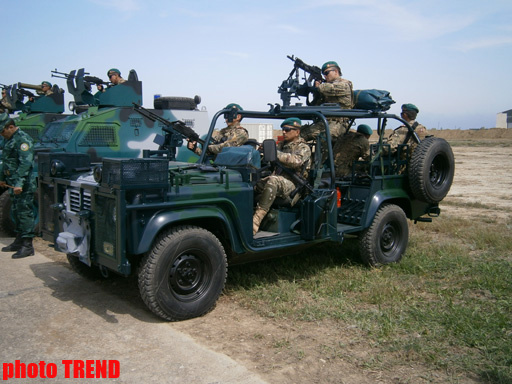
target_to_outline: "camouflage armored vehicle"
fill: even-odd
[[[92,86],[96,84],[107,84],[99,78],[87,75],[83,68],[66,74],[55,70],[53,73],[66,78],[68,90],[75,100],[70,103],[70,109],[76,113],[69,115],[46,112],[37,114],[37,120],[33,112],[44,110],[40,105],[49,107],[51,100],[59,100],[59,108],[63,109],[63,92],[56,92],[52,95],[36,99],[30,107],[31,114],[23,113],[16,119],[18,126],[29,133],[35,139],[36,165],[35,170],[37,173],[37,158],[40,153],[50,152],[69,153],[88,153],[92,162],[98,162],[105,157],[113,157],[132,158],[141,157],[144,149],[158,149],[161,145],[157,138],[166,132],[161,131],[165,125],[142,117],[133,107],[133,103],[142,104],[142,84],[135,71],[131,70],[126,82],[106,89],[93,95]],[[181,120],[190,127],[196,130],[206,132],[209,123],[206,110],[198,110],[200,99],[197,95],[194,99],[182,97],[166,97],[154,101],[155,108],[152,112],[171,121]],[[0,230],[8,234],[12,234],[14,225],[10,215],[10,196],[4,192],[0,197]],[[180,136],[173,145],[174,155],[178,153],[183,142]],[[19,98],[14,98],[15,105],[28,111],[28,107],[24,107]],[[15,84],[13,94],[20,95],[19,89]],[[59,109],[54,106],[53,111]]]
[[[381,110],[344,110],[332,105],[308,106],[290,105],[287,101],[297,85],[280,87],[284,106],[276,104],[267,111],[239,111],[246,122],[273,121],[279,124],[286,118],[298,116],[303,122],[322,121],[326,128],[325,137],[311,144],[315,155],[322,152],[322,141],[327,143],[328,156],[324,163],[316,155],[307,178],[296,184],[301,197],[293,206],[289,200],[276,201],[257,234],[253,235],[252,217],[255,204],[254,184],[271,171],[283,167],[276,159],[276,146],[273,140],[263,142],[263,157],[251,146],[225,148],[216,158],[211,158],[205,150],[196,164],[173,161],[145,152],[146,157],[138,159],[103,159],[101,166],[91,167],[86,156],[68,154],[68,158],[56,158],[51,154],[39,158],[40,210],[43,238],[51,242],[57,250],[64,252],[75,271],[86,276],[107,275],[111,272],[126,276],[137,273],[141,297],[150,310],[162,318],[173,321],[201,316],[213,308],[225,284],[228,266],[288,254],[326,242],[341,243],[347,235],[358,235],[362,260],[373,266],[398,262],[406,250],[408,242],[408,220],[429,222],[440,214],[439,203],[449,191],[454,173],[454,159],[450,146],[442,139],[430,137],[420,142],[412,127],[399,117]],[[341,179],[335,177],[333,157],[328,121],[328,117],[343,117],[355,124],[364,123],[373,126],[379,133],[379,141],[371,145],[371,160],[355,163],[350,177]],[[410,156],[408,144],[402,144],[394,152],[384,140],[385,127],[391,124],[405,125],[418,145]],[[215,124],[229,110],[221,110],[214,116],[205,143],[211,142]],[[61,172],[55,165],[65,162]]]

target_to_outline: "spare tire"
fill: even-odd
[[[161,97],[154,99],[154,109],[165,109],[186,110],[193,110],[197,109],[197,106],[200,102],[200,97],[196,96],[195,98],[179,97]]]
[[[451,147],[447,141],[441,138],[433,137],[428,137],[422,141],[413,151],[409,168],[409,179],[412,192],[417,199],[432,204],[439,203],[448,193],[453,181],[455,166],[454,156]]]

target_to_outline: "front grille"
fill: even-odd
[[[74,212],[76,213],[86,209],[91,209],[91,195],[89,191],[78,188],[71,187],[67,190],[68,198],[68,211]]]

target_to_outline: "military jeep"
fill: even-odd
[[[255,202],[254,184],[281,165],[276,159],[274,141],[263,143],[263,156],[250,145],[226,148],[214,159],[205,150],[196,164],[173,161],[160,151],[146,151],[141,159],[105,159],[93,168],[85,154],[71,154],[58,158],[52,152],[39,157],[40,218],[43,238],[52,243],[56,250],[66,253],[74,271],[86,276],[108,276],[109,272],[127,276],[136,272],[141,296],[151,311],[162,318],[173,321],[201,316],[213,308],[225,284],[228,266],[293,253],[326,242],[341,243],[348,234],[359,237],[361,258],[372,266],[398,262],[406,250],[408,242],[408,220],[429,222],[440,214],[439,203],[448,193],[454,174],[454,157],[446,140],[430,137],[421,142],[410,125],[399,117],[382,111],[359,110],[342,110],[337,106],[276,105],[265,111],[240,111],[244,121],[272,121],[279,125],[287,117],[298,117],[304,122],[324,122],[325,134],[311,144],[313,161],[308,178],[297,181],[298,199],[277,199],[256,235],[252,231],[252,219]],[[350,177],[336,179],[328,117],[344,117],[353,125],[367,123],[379,132],[378,142],[372,144],[370,161],[355,161]],[[384,138],[385,128],[391,124],[408,126],[411,138],[419,144],[411,154],[407,143],[391,149]],[[213,118],[205,142],[210,143],[217,120],[230,111],[220,110]],[[328,155],[325,161],[320,160],[323,145],[327,147]]]

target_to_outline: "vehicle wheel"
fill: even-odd
[[[9,194],[7,190],[0,195],[0,232],[5,235],[10,237],[15,236],[15,225],[11,217],[11,199]]]
[[[16,236],[15,228],[15,224],[11,212],[12,200],[7,190],[0,195],[0,233],[9,236]],[[37,191],[34,194],[34,222],[35,220],[34,232],[37,236],[40,232],[39,226],[38,203],[38,196]]]
[[[399,206],[392,204],[388,204],[380,207],[376,214],[370,227],[363,231],[359,239],[359,245],[361,256],[364,262],[372,266],[378,266],[396,262],[400,260],[408,245],[408,224],[406,216],[404,212]]]
[[[227,258],[222,245],[212,233],[202,228],[191,226],[180,226],[172,229],[160,235],[157,239],[152,249],[142,260],[138,278],[139,288],[142,298],[150,310],[162,318],[172,321],[183,320],[203,315],[213,309],[218,298],[223,290],[227,275]]]
[[[409,176],[411,189],[415,197],[422,201],[433,204],[439,203],[447,194],[452,184],[455,170],[455,164],[453,152],[448,142],[442,138],[428,137],[421,142],[416,148],[412,154],[409,172]]]
[[[101,273],[98,267],[94,266],[90,267],[84,263],[80,261],[78,257],[67,253],[67,259],[72,269],[78,274],[88,279],[93,280],[103,279],[105,277]]]

